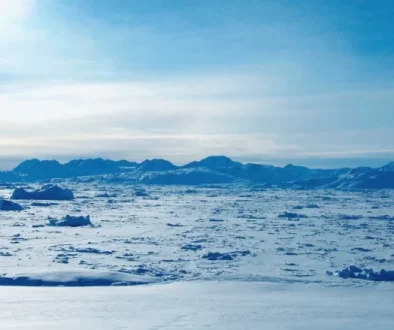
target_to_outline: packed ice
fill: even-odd
[[[2,235],[0,254],[3,276],[2,285],[48,285],[46,280],[30,280],[29,272],[45,272],[46,276],[52,272],[60,276],[70,271],[93,271],[144,276],[163,282],[210,279],[231,279],[293,283],[320,283],[326,285],[350,285],[354,281],[361,281],[360,285],[382,281],[393,281],[394,257],[393,249],[394,219],[394,192],[387,189],[335,189],[330,186],[300,189],[301,176],[308,180],[316,180],[323,176],[339,175],[334,181],[348,182],[352,176],[358,180],[372,171],[393,175],[391,165],[375,170],[364,168],[352,170],[313,170],[291,165],[281,169],[271,166],[251,164],[244,165],[225,157],[209,157],[199,162],[193,162],[181,168],[162,160],[155,159],[141,164],[100,160],[76,160],[63,165],[55,161],[26,161],[14,170],[21,178],[19,182],[3,181],[0,192],[0,228]],[[265,172],[276,173],[279,186],[273,187]],[[85,281],[90,285],[108,283],[112,281]],[[117,281],[120,285],[134,283],[133,281]],[[246,180],[245,172],[250,177],[259,182]],[[24,277],[11,277],[24,272]]]

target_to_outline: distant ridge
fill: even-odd
[[[189,185],[229,183],[236,183],[257,184],[268,187],[308,189],[315,188],[364,189],[394,189],[394,161],[380,168],[360,167],[352,169],[348,168],[336,169],[312,169],[301,166],[289,165],[282,167],[249,163],[245,164],[235,161],[225,156],[210,156],[198,161],[194,161],[182,166],[177,166],[165,159],[156,159],[146,160],[140,163],[123,160],[117,161],[99,158],[91,159],[78,159],[62,164],[55,160],[46,160],[32,159],[24,161],[11,171],[0,172],[0,182],[6,183],[43,181],[57,179],[68,179],[81,180],[86,177],[92,177],[88,180],[118,183],[124,182],[135,183],[177,185]]]

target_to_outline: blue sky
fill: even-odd
[[[380,165],[394,158],[394,8],[393,1],[333,0],[328,1],[200,0],[137,0],[0,0],[0,167],[12,166],[18,160],[31,157],[66,159],[95,156],[140,160],[153,157],[163,157],[180,164],[212,154],[226,154],[238,160],[282,164],[289,162],[314,166]]]

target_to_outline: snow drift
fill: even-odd
[[[48,287],[59,286],[75,287],[90,286],[139,285],[156,282],[154,278],[147,276],[142,276],[134,275],[118,272],[113,272],[90,270],[70,270],[68,271],[48,271],[9,275],[4,275],[0,276],[0,286],[50,286]]]

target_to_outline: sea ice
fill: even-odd
[[[24,208],[20,205],[14,202],[2,199],[0,199],[0,211],[22,211],[23,209]]]
[[[87,217],[81,216],[74,216],[66,215],[65,217],[60,220],[54,219],[49,219],[49,225],[52,226],[63,226],[76,227],[92,225],[90,218],[90,216],[85,216]]]
[[[44,186],[40,189],[32,191],[28,191],[23,188],[19,188],[15,189],[11,197],[11,199],[21,200],[25,199],[26,200],[74,200],[74,195],[72,191],[68,189],[63,189],[56,185],[50,185],[48,186]]]

